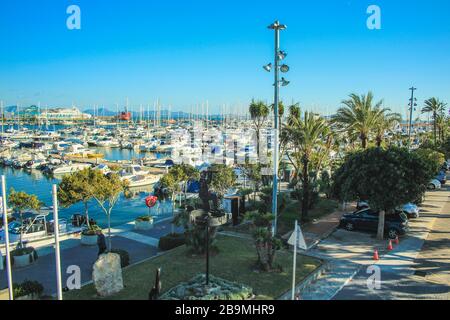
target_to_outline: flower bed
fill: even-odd
[[[184,282],[173,288],[160,297],[163,300],[248,300],[254,298],[253,290],[249,287],[233,282],[228,281],[211,275],[209,277],[209,286],[205,285],[206,278],[205,274],[199,274],[189,281],[188,282]]]

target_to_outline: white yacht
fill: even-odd
[[[151,174],[149,174],[149,170],[142,166],[132,164],[134,165],[128,165],[123,168],[119,173],[121,180],[127,182],[129,187],[137,187],[149,185],[157,183],[159,180],[159,176]]]
[[[54,167],[53,166],[52,173],[57,175],[60,174],[65,174],[74,172],[78,171],[91,167],[91,164],[83,163],[71,163],[67,164],[62,164],[58,166]]]

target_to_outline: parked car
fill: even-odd
[[[396,211],[399,212],[403,212],[409,218],[407,219],[414,218],[419,218],[420,212],[420,211],[419,207],[415,204],[411,203],[408,203],[404,205],[397,208]]]
[[[369,208],[370,207],[367,201],[363,201],[359,200],[361,201],[357,201],[356,208],[357,210],[361,210],[367,208]]]
[[[442,186],[439,180],[435,179],[432,179],[429,183],[427,187],[430,190],[436,190],[441,189]]]
[[[441,184],[442,185],[440,186],[445,185],[446,181],[446,172],[444,171],[440,171],[438,175],[437,174],[436,178]]]
[[[446,161],[442,166],[441,170],[444,171],[450,171],[450,162],[448,161]]]
[[[411,203],[407,203],[407,204],[397,207],[396,210],[397,213],[401,213],[403,212],[409,218],[418,218],[419,216],[419,207],[415,204]],[[357,210],[361,210],[370,208],[369,203],[366,201],[358,201],[357,204]]]
[[[340,221],[340,227],[350,231],[358,230],[372,232],[376,233],[378,229],[379,213],[369,208],[359,210],[353,213],[348,213],[343,215]],[[384,227],[385,233],[390,239],[394,239],[398,236],[405,235],[409,229],[409,224],[407,216],[403,213],[385,214],[385,225]]]

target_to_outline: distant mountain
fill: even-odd
[[[95,110],[95,114],[99,116],[115,116],[117,113],[105,108],[99,108]],[[94,109],[87,109],[82,112],[89,114],[94,115]]]

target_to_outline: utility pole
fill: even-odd
[[[409,116],[409,124],[408,145],[408,149],[411,149],[412,127],[412,122],[413,112],[414,110],[417,105],[416,101],[418,100],[414,97],[414,91],[418,90],[414,86],[409,89],[411,92],[411,96],[409,106],[410,115]]]

